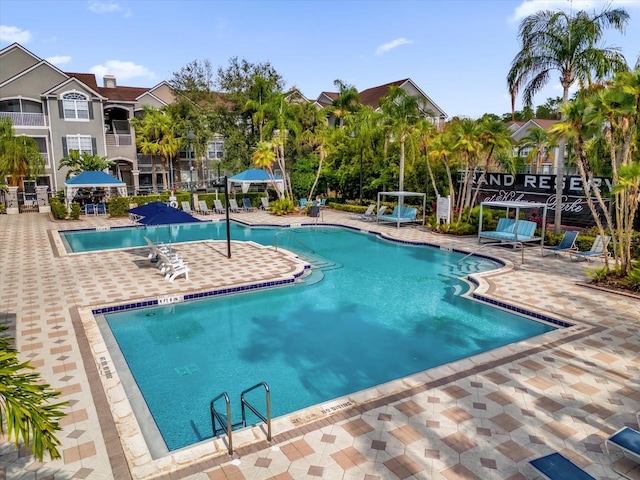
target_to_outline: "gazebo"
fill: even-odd
[[[127,196],[127,190],[126,183],[102,171],[85,171],[69,179],[65,183],[65,192],[68,204],[74,197],[80,188],[105,188],[107,199],[111,188],[116,188],[119,196]]]
[[[230,177],[228,180],[230,188],[235,184],[241,185],[243,194],[248,192],[251,184],[262,184],[266,185],[275,183],[275,187],[280,193],[284,192],[284,182],[282,177],[276,175],[273,179],[265,170],[259,169],[249,169]]]

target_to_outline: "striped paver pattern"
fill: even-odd
[[[520,251],[486,246],[478,251],[504,260],[506,267],[479,277],[476,291],[483,296],[574,323],[574,327],[556,331],[350,396],[349,401],[336,404],[335,413],[312,410],[306,420],[293,423],[289,417],[275,420],[273,442],[267,443],[258,426],[233,436],[237,447],[232,457],[225,451],[225,437],[163,459],[150,461],[143,445],[129,440],[119,421],[131,414],[108,382],[117,381],[99,361],[91,331],[83,329],[83,313],[93,307],[128,303],[165,295],[175,295],[290,278],[305,266],[297,259],[272,249],[234,241],[232,260],[226,259],[224,242],[193,242],[176,246],[192,268],[188,281],[181,277],[169,284],[146,260],[146,248],[67,255],[54,231],[130,224],[130,220],[88,216],[76,221],[53,221],[48,214],[0,215],[0,322],[7,325],[23,360],[28,360],[69,404],[60,434],[62,459],[38,463],[23,447],[17,450],[5,440],[0,441],[0,479],[125,479],[129,478],[244,479],[334,479],[357,480],[408,479],[518,479],[536,478],[527,461],[558,450],[598,479],[618,479],[604,450],[604,440],[623,426],[637,427],[635,413],[640,410],[640,299],[588,288],[585,269],[601,266],[596,262],[588,265],[553,256],[541,258],[539,249],[526,248],[523,264]],[[422,242],[469,251],[479,250],[475,237],[460,238],[434,234],[421,228],[395,227],[359,221],[344,213],[325,208],[318,224],[344,225],[379,232],[393,239]],[[258,210],[232,216],[243,223],[281,225],[312,223],[316,220],[303,216],[278,217]],[[614,456],[617,468],[640,479],[640,467],[631,460]],[[221,219],[220,214],[200,217]]]

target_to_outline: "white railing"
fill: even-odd
[[[7,117],[11,118],[14,127],[15,126],[30,127],[45,126],[44,114],[40,113],[31,113],[9,112],[0,112],[0,117]]]
[[[132,135],[128,134],[106,134],[106,142],[107,146],[132,146]]]

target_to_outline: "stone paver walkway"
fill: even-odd
[[[186,243],[176,247],[193,267],[188,281],[181,278],[170,284],[148,265],[145,248],[71,255],[65,253],[56,230],[126,225],[130,220],[92,217],[70,222],[54,222],[45,214],[0,215],[0,322],[8,326],[23,360],[29,360],[69,404],[60,435],[62,459],[37,463],[23,448],[17,451],[6,441],[0,441],[0,479],[70,479],[185,478],[191,480],[334,479],[357,480],[437,479],[515,479],[536,478],[526,461],[559,450],[598,479],[618,479],[604,450],[603,440],[625,424],[637,428],[635,413],[640,410],[640,300],[584,287],[587,265],[552,256],[541,258],[539,249],[527,248],[522,265],[520,251],[486,246],[481,252],[504,260],[507,267],[478,277],[477,295],[558,318],[576,325],[455,363],[439,367],[335,402],[327,413],[315,407],[296,419],[285,417],[275,420],[273,441],[268,445],[259,426],[234,434],[235,453],[229,457],[224,437],[153,460],[150,456],[91,313],[92,308],[146,300],[152,297],[173,296],[234,286],[291,279],[302,271],[304,264],[292,256],[250,244],[234,243],[232,260],[227,259],[223,242]],[[377,231],[395,239],[426,242],[448,248],[472,251],[479,248],[475,238],[452,238],[409,227],[395,228],[351,219],[347,214],[326,209],[320,222]],[[277,217],[257,210],[233,216],[247,224],[309,224],[309,217]],[[640,467],[632,461],[621,458],[616,467],[640,479]]]

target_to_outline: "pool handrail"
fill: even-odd
[[[271,441],[272,436],[271,423],[271,409],[270,388],[266,382],[263,381],[245,390],[241,394],[241,406],[242,422],[245,427],[246,425],[246,415],[245,406],[249,408],[259,419],[267,425],[267,441]],[[246,394],[262,386],[265,390],[266,412],[266,417],[257,411],[245,398],[245,394]]]
[[[212,419],[213,437],[217,437],[218,430],[215,421],[217,418],[221,425],[221,429],[227,434],[228,440],[228,448],[229,456],[233,454],[232,428],[231,409],[228,393],[224,392],[210,401],[210,410]],[[215,402],[221,398],[225,398],[226,408],[226,414],[227,418],[226,425],[220,415],[220,413],[215,410]]]

